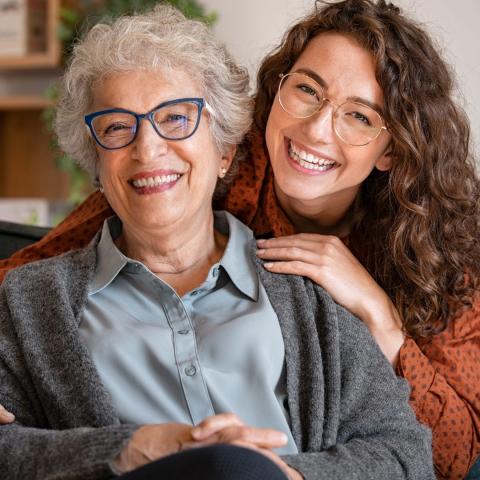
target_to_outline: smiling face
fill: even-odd
[[[375,77],[374,58],[351,37],[335,33],[322,33],[312,40],[292,68],[291,72],[306,71],[322,85],[329,102],[325,102],[319,112],[307,118],[295,118],[284,110],[278,100],[278,94],[273,103],[266,128],[266,140],[272,166],[274,171],[276,191],[281,204],[287,211],[292,210],[298,215],[312,215],[328,208],[330,215],[337,209],[341,215],[354,200],[361,184],[375,167],[383,171],[390,168],[390,157],[386,154],[391,137],[385,130],[367,146],[352,146],[343,142],[334,131],[332,123],[333,104],[339,105],[351,99],[358,102],[361,98],[367,103],[383,108],[383,95]]]
[[[205,222],[212,215],[211,200],[221,167],[228,167],[230,158],[222,157],[210,133],[208,113],[204,109],[196,133],[187,139],[175,141],[165,140],[156,133],[150,122],[142,119],[135,141],[126,147],[116,150],[105,150],[97,145],[99,178],[105,195],[113,209],[123,222],[125,230],[148,231],[160,228],[181,229],[185,226]],[[163,71],[136,71],[113,75],[104,79],[94,90],[94,104],[91,112],[114,108],[122,108],[141,114],[148,112],[163,102],[180,98],[202,97],[202,90],[184,71]]]

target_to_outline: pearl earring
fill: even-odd
[[[224,178],[227,172],[227,168],[226,167],[222,167],[220,171],[220,175],[219,176],[220,178]]]

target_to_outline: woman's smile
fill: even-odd
[[[320,175],[325,174],[339,167],[341,165],[331,158],[318,152],[313,153],[312,151],[286,137],[285,141],[286,155],[292,167],[301,173],[309,175]]]
[[[170,169],[160,169],[149,172],[141,172],[133,176],[128,182],[137,194],[144,195],[159,193],[175,187],[183,175],[183,173]]]

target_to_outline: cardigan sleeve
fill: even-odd
[[[13,323],[5,293],[4,284],[0,288],[0,403],[15,414],[16,420],[14,424],[0,426],[0,479],[26,478],[34,480],[62,479],[81,480],[97,480],[111,478],[115,475],[111,464],[138,426],[132,425],[121,425],[113,421],[105,421],[101,424],[90,423],[83,420],[79,411],[72,408],[68,424],[56,417],[54,412],[71,406],[58,405],[49,392],[52,382],[48,375],[31,369],[30,364],[36,361],[29,350],[30,345],[36,341],[35,335],[25,344],[21,344],[16,340],[19,326]],[[62,360],[52,357],[47,360],[57,362]],[[59,331],[53,335],[62,335]],[[100,401],[95,397],[94,402]]]
[[[0,283],[2,282],[6,274],[12,269],[27,263],[37,260],[54,256],[70,250],[86,246],[101,227],[105,218],[111,216],[113,212],[103,195],[98,191],[93,193],[59,225],[48,233],[43,239],[16,252],[9,259],[0,260]]]
[[[259,268],[258,272],[279,319],[284,337],[288,402],[292,431],[299,450],[299,454],[282,457],[288,464],[301,473],[305,480],[327,480],[341,478],[356,480],[434,480],[430,431],[418,422],[408,402],[410,391],[406,380],[398,377],[363,323],[340,305],[336,304],[323,289],[300,277],[271,274]]]
[[[408,401],[410,391],[406,381],[397,376],[362,322],[354,317],[342,307],[338,307],[339,315],[340,358],[331,358],[332,363],[339,361],[339,373],[341,380],[340,407],[338,413],[338,429],[335,441],[325,450],[317,452],[305,452],[295,455],[284,457],[288,464],[299,471],[306,480],[324,480],[336,478],[345,478],[363,480],[378,480],[382,479],[434,480],[431,450],[431,433],[417,421]],[[326,394],[329,395],[329,382],[326,381]]]
[[[478,297],[471,308],[455,319],[447,329],[427,343],[419,345],[411,339],[407,339],[400,352],[397,372],[408,380],[412,389],[410,402],[420,421],[431,428],[433,433],[433,454],[439,478],[457,479],[464,478],[480,454],[480,297]]]
[[[17,423],[0,427],[0,449],[2,453],[0,459],[0,478],[10,479],[15,478],[22,478],[34,480],[45,480],[62,478],[72,480],[93,480],[108,479],[115,476],[112,466],[113,461],[138,426],[126,425],[119,425],[96,428],[89,427],[61,430],[27,427]]]

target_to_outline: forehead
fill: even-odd
[[[318,35],[312,39],[295,63],[291,71],[303,68],[312,70],[323,79],[327,86],[328,94],[336,97],[345,98],[349,96],[362,97],[383,105],[383,94],[375,75],[375,61],[373,55],[359,44],[354,37],[340,33],[326,32]]]
[[[113,73],[102,78],[92,87],[94,108],[123,108],[135,111],[139,113],[147,111],[164,101],[180,98],[202,96],[199,84],[187,73],[179,69],[161,69],[157,70],[141,70]]]

